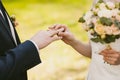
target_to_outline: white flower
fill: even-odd
[[[111,9],[112,16],[117,16],[118,15],[120,11],[117,9],[113,9],[112,11]]]
[[[93,24],[97,23],[98,20],[97,17],[93,17],[95,18],[92,18],[92,23],[95,23]]]
[[[97,3],[96,6],[93,7],[92,10],[87,12],[83,17],[84,21],[85,19],[83,26],[83,28],[93,36],[92,38],[95,39],[99,39],[101,36],[101,42],[100,40],[101,44],[103,42],[108,43],[108,42],[103,39],[108,39],[113,36],[119,35],[120,35],[120,27],[119,29],[120,23],[120,14],[119,5],[117,4],[115,4],[111,2],[104,2],[102,3]],[[104,23],[101,21],[100,22],[100,18],[102,21],[101,17],[109,18],[109,20]],[[113,38],[113,40],[110,40],[109,43],[111,42],[114,42],[112,41],[118,38],[114,37]],[[103,22],[105,20],[104,18]],[[117,37],[120,38],[120,36]],[[112,25],[111,23],[112,20]],[[95,42],[97,42],[96,40]],[[108,35],[110,36],[107,36]]]
[[[88,19],[86,22],[87,25],[91,24],[92,19]]]
[[[112,17],[112,13],[111,10],[107,10],[103,9],[103,10],[98,11],[98,16],[101,17],[111,18]]]
[[[85,21],[90,20],[93,14],[93,12],[92,11],[88,11],[83,18],[84,18]]]
[[[93,8],[92,10],[95,16],[97,14],[100,9],[98,8]]]
[[[102,9],[107,9],[105,3],[101,3],[99,6],[99,7],[102,11]]]
[[[107,8],[114,9],[115,8],[115,4],[109,1],[110,2],[106,2],[106,5],[109,7]]]
[[[105,34],[104,26],[100,24],[95,24],[94,30],[95,30],[97,34],[101,35]]]
[[[120,31],[115,31],[117,32],[113,32],[113,35],[120,35]]]
[[[119,22],[120,20],[120,15],[116,15],[116,18]]]
[[[84,30],[87,31],[89,30],[89,26],[84,23],[83,25],[82,25]]]
[[[112,35],[113,32],[111,27],[109,26],[107,26],[103,29],[105,29],[105,33],[109,35]]]
[[[94,13],[95,11],[97,13],[99,10],[99,8],[94,8],[92,9]]]

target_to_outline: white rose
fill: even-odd
[[[93,12],[98,13],[99,9],[100,8],[93,8],[93,10],[92,8]]]
[[[106,26],[105,29],[105,33],[109,35],[112,35],[113,32],[111,27],[110,26]]]
[[[97,22],[97,18],[95,16],[92,20],[92,23],[96,24],[95,23]]]
[[[91,24],[92,20],[90,19],[89,18],[86,22],[87,25]]]
[[[117,32],[113,32],[113,35],[120,35],[120,31],[115,31]]]
[[[93,13],[92,11],[88,11],[83,18],[84,18],[85,22],[86,21],[88,20],[92,17]]]
[[[98,11],[98,16],[101,17],[111,18],[112,17],[112,13],[111,10],[107,10],[103,9],[103,10]]]
[[[106,2],[106,5],[109,7],[107,8],[114,9],[115,8],[115,4],[109,1],[110,2]]]
[[[107,9],[105,3],[101,3],[99,6],[99,7],[102,11],[102,9]]]
[[[89,30],[89,26],[84,23],[82,26],[85,31],[88,31]]]
[[[117,9],[113,9],[112,11],[111,9],[112,15],[113,16],[117,16],[119,14],[119,10]]]
[[[116,19],[120,21],[120,15],[116,15]]]

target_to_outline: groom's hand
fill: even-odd
[[[108,64],[115,65],[119,65],[120,63],[120,52],[116,51],[112,49],[107,49],[103,50],[100,54],[104,56],[103,57],[104,61],[108,63]]]
[[[51,42],[62,39],[62,37],[61,36],[57,36],[57,34],[58,34],[60,30],[47,30],[43,31],[40,31],[35,35],[31,38],[31,41],[35,42],[35,44],[39,47],[37,48],[41,49],[45,47],[51,43]]]

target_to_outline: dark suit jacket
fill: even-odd
[[[16,30],[15,31],[16,38],[17,40],[17,44],[19,45],[16,45],[13,39],[10,31],[10,27],[0,15],[0,80],[27,80],[27,73],[26,71],[36,65],[40,63],[41,62],[39,58],[38,52],[34,44],[30,41],[25,41],[25,42],[21,44],[18,36]]]

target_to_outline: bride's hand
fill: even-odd
[[[120,52],[116,51],[112,49],[107,49],[103,50],[100,54],[104,56],[103,57],[104,61],[108,63],[108,64],[115,65],[119,65],[120,63]]]
[[[67,44],[72,45],[75,40],[75,37],[74,36],[70,31],[66,25],[61,24],[57,24],[51,27],[48,28],[50,29],[59,30],[60,29],[64,29],[64,30],[59,32],[58,35],[58,36],[62,36],[62,40]]]

